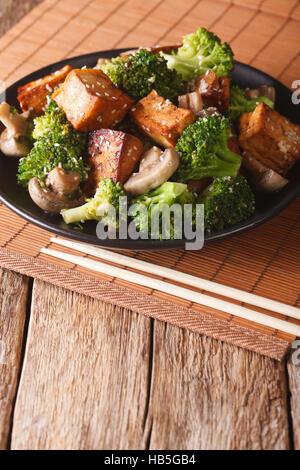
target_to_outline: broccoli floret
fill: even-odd
[[[62,135],[66,135],[70,132],[71,124],[67,121],[66,116],[63,110],[59,108],[55,101],[50,101],[44,115],[34,119],[34,128],[32,133],[32,137],[36,140],[49,134],[56,133]]]
[[[171,70],[167,67],[167,63],[165,59],[159,55],[153,54],[147,50],[143,49],[134,54],[129,54],[126,58],[118,57],[112,59],[111,62],[107,62],[102,66],[102,70],[107,74],[117,88],[121,89],[133,98],[137,100],[147,96],[154,88],[160,96],[173,101],[183,90],[183,83],[182,78],[175,70]]]
[[[18,177],[18,181],[22,186],[27,187],[29,180],[34,177],[38,178],[40,182],[45,179],[49,172],[56,167],[62,167],[66,172],[75,171],[80,174],[82,183],[86,180],[88,175],[88,168],[84,162],[83,155],[86,147],[87,135],[74,130],[72,126],[68,121],[63,111],[59,109],[55,102],[51,102],[44,115],[34,120],[34,129],[32,135],[33,139],[35,139],[33,147],[28,155],[19,161]]]
[[[264,96],[260,96],[256,99],[252,99],[246,95],[244,90],[242,90],[238,85],[232,85],[231,88],[229,108],[227,114],[232,121],[236,121],[241,114],[254,111],[258,103],[263,102],[267,105],[272,109],[274,108],[274,102],[268,98]]]
[[[93,198],[87,200],[85,204],[81,206],[69,209],[64,209],[60,212],[66,224],[73,223],[84,222],[87,220],[97,220],[110,227],[118,227],[119,223],[119,198],[127,195],[121,183],[114,183],[112,178],[106,179],[107,178],[102,178],[98,185],[96,192]]]
[[[133,213],[131,214],[138,231],[151,236],[151,228],[152,230],[152,236],[155,231],[156,238],[162,239],[167,239],[182,238],[181,230],[174,225],[174,213],[171,212],[170,216],[170,224],[164,222],[162,215],[165,206],[171,207],[174,204],[179,204],[183,208],[184,204],[195,204],[195,195],[187,190],[187,185],[185,184],[170,182],[166,182],[157,188],[146,194],[137,197],[132,200]],[[156,228],[151,227],[151,220],[155,219],[159,221],[159,225],[156,232]]]
[[[229,119],[219,115],[212,115],[199,119],[184,130],[175,148],[180,156],[180,163],[176,172],[173,176],[175,181],[184,182],[201,179],[206,177],[229,176],[236,176],[240,167],[241,161],[241,157],[229,149],[227,144],[228,140],[232,135],[230,122]]]
[[[254,213],[255,207],[255,201],[253,193],[245,178],[241,176],[232,177],[227,176],[215,178],[212,184],[206,188],[197,201],[200,204],[204,204],[204,218],[205,230],[209,232],[214,231],[221,231],[224,227],[234,225],[247,219]]]
[[[233,53],[229,45],[225,41],[222,45],[220,38],[213,33],[201,27],[194,33],[186,35],[183,39],[183,44],[177,51],[170,54],[161,54],[167,61],[169,69],[174,69],[181,74],[184,80],[190,80],[204,73],[212,68],[219,77],[230,76],[234,66]]]

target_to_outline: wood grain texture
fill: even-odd
[[[284,365],[256,354],[248,352],[190,332],[155,322],[154,335],[153,369],[149,410],[147,420],[148,429],[152,428],[150,448],[155,449],[288,449],[289,445],[287,419],[286,388]]]
[[[16,392],[20,367],[20,362],[24,324],[26,315],[26,303],[28,287],[28,278],[12,272],[0,269],[0,449],[6,448],[9,435],[11,415]]]
[[[0,5],[0,38],[7,31],[17,22],[22,18],[36,6],[40,4],[44,0],[1,0]]]
[[[176,42],[181,35],[193,30],[200,24],[212,29],[224,39],[234,45],[234,51],[246,51],[248,62],[267,56],[265,61],[272,60],[275,64],[270,63],[268,72],[272,73],[276,69],[278,73],[283,73],[283,69],[277,70],[278,62],[290,72],[290,59],[298,50],[296,20],[286,22],[286,17],[296,4],[291,0],[286,15],[272,14],[264,9],[268,2],[267,10],[271,8],[268,1],[251,2],[252,6],[260,6],[260,11],[242,6],[238,2],[211,0],[150,0],[146,2],[139,0],[112,0],[108,3],[95,0],[75,0],[71,2],[64,0],[46,0],[19,24],[15,39],[6,44],[7,34],[3,39],[6,47],[0,42],[0,76],[3,68],[9,67],[8,75],[16,73],[21,75],[42,65],[83,51],[88,52],[94,49],[160,42]],[[300,232],[294,219],[300,208],[296,203],[274,220],[253,231],[231,240],[220,241],[217,245],[207,246],[199,254],[193,253],[191,257],[179,253],[178,258],[183,269],[237,288],[254,291],[260,295],[286,301],[294,304],[299,296],[299,283],[297,273],[300,266],[297,255]],[[24,253],[45,261],[45,255],[40,256],[39,251],[44,246],[49,246],[49,234],[18,218],[12,223],[11,212],[6,208],[2,218],[9,219],[9,227],[0,227],[0,244],[13,251]],[[249,327],[292,342],[294,338],[271,329],[258,326],[234,317],[230,323]],[[279,48],[287,60],[275,61],[279,54],[270,53],[270,48]],[[284,52],[276,40],[276,33],[286,36]],[[256,345],[258,351],[268,353],[269,349],[264,342],[261,348]],[[230,319],[230,315],[214,311],[215,316]],[[272,355],[278,358],[282,357],[286,349],[286,342],[280,353]],[[66,266],[65,262],[56,260],[55,265]],[[287,269],[291,274],[287,287],[286,276]],[[287,235],[295,231],[295,236],[287,241]],[[290,222],[286,220],[288,212],[293,215]],[[170,296],[169,301],[176,305],[176,299]],[[26,274],[30,274],[31,259]],[[293,75],[298,74],[297,69],[293,69]],[[155,296],[161,296],[160,292],[154,292]],[[48,280],[53,280],[53,275],[49,275]],[[48,261],[55,262],[49,256]],[[80,271],[86,275],[89,271]],[[127,287],[133,288],[128,282]]]
[[[104,304],[92,299],[47,284],[40,281],[34,281],[32,311],[22,375],[14,415],[12,442],[12,449],[132,449],[144,447],[144,417],[147,404],[147,389],[149,360],[150,322],[148,318]]]
[[[296,450],[300,450],[300,340],[298,340],[294,343],[295,347],[293,350],[287,364],[288,371],[290,392],[291,396],[290,401],[294,443],[294,447]]]
[[[151,358],[151,320],[125,310],[111,307],[89,298],[35,280],[34,286],[31,319],[24,363],[14,415],[12,442],[12,449],[146,449],[229,449],[287,449],[289,445],[286,400],[286,385],[283,364],[159,322],[154,320],[154,341],[153,362]]]

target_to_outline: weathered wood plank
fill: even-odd
[[[300,450],[300,342],[298,339],[294,344],[294,348],[288,361],[288,366],[289,385],[291,397],[290,402],[291,408],[291,412],[293,431],[293,435],[294,447],[296,450]]]
[[[284,365],[262,356],[165,324],[155,322],[154,335],[153,368],[149,410],[147,418],[147,431],[151,430],[150,449],[285,449],[289,448],[285,376]]]
[[[33,8],[40,4],[42,0],[24,0],[21,2],[18,0],[5,0],[3,3],[1,0],[1,6],[0,37],[5,34],[5,32],[9,30],[13,25],[19,21]]]
[[[35,280],[32,312],[22,376],[14,415],[12,449],[122,449],[145,448],[148,444],[153,449],[285,449],[289,448],[284,365],[261,356],[155,321],[153,363],[151,364],[151,339],[149,319],[49,285]],[[149,409],[147,396],[150,379],[151,387]]]
[[[20,362],[24,325],[26,314],[26,305],[28,289],[28,278],[6,270],[0,269],[0,449],[2,450],[6,448],[9,435],[12,410],[16,392],[20,367]]]
[[[144,448],[144,416],[146,412],[147,402],[150,337],[150,319],[118,308],[102,304],[98,301],[47,284],[40,281],[34,281],[31,317],[23,368],[14,415],[11,449],[127,449]]]

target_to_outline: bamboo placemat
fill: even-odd
[[[9,85],[28,73],[49,63],[80,54],[106,49],[178,42],[183,35],[194,30],[200,25],[210,28],[232,45],[237,60],[251,64],[278,78],[288,86],[300,76],[300,3],[296,0],[239,0],[233,1],[183,0],[71,0],[45,0],[0,40],[0,78]],[[51,234],[28,223],[0,204],[0,264],[5,267],[150,316],[279,359],[283,357],[294,337],[288,334],[252,323],[212,309],[202,307],[166,294],[92,272],[84,268],[40,254],[40,247],[51,247]],[[300,263],[300,198],[292,205],[273,220],[245,234],[207,245],[199,252],[170,251],[156,252],[129,252],[128,255],[222,283],[300,307],[299,283]],[[273,314],[279,318],[288,319],[281,314]]]

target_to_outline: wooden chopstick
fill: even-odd
[[[86,268],[140,285],[164,292],[175,296],[184,299],[234,315],[238,317],[258,323],[296,336],[300,336],[300,326],[255,311],[217,298],[212,297],[184,288],[140,274],[80,256],[73,255],[49,249],[42,248],[41,252],[60,259],[65,260]]]
[[[132,258],[85,243],[75,242],[55,237],[51,237],[51,242],[74,249],[83,253],[91,255],[111,262],[142,271],[146,273],[153,274],[191,286],[211,292],[252,305],[259,307],[300,320],[300,309],[271,299],[266,298],[231,287],[207,280],[158,265]]]

